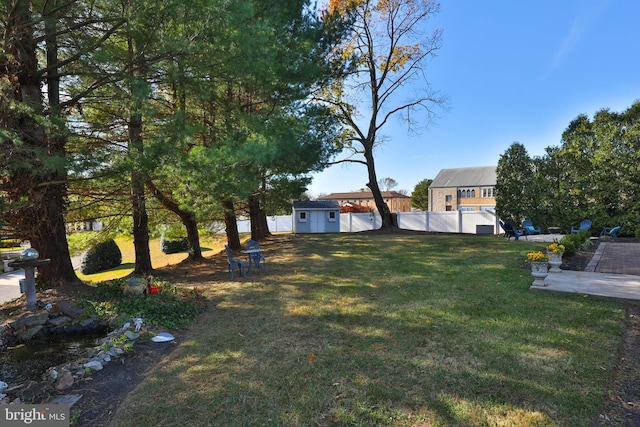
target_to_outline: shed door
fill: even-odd
[[[323,233],[326,231],[325,224],[325,213],[322,211],[310,211],[310,232],[315,233]]]

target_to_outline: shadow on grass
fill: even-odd
[[[516,246],[503,240],[442,236],[325,235],[321,236],[290,236],[285,253],[273,251],[269,273],[255,280],[215,285],[220,296],[214,309],[209,310],[191,330],[190,340],[179,348],[142,388],[135,406],[129,404],[118,417],[118,423],[130,420],[146,425],[163,422],[167,425],[223,424],[231,419],[238,425],[278,424],[283,425],[460,425],[588,425],[601,402],[608,378],[601,373],[613,367],[623,311],[620,304],[565,295],[529,293],[530,274],[518,267],[525,252],[536,247],[534,243]]]

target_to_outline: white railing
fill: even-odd
[[[450,233],[485,234],[491,232],[495,234],[502,233],[497,215],[491,211],[453,211],[451,212],[403,212],[397,213],[398,227],[404,229],[422,231]],[[357,232],[378,229],[381,225],[381,218],[379,214],[361,213],[341,213],[340,218],[340,232]],[[293,232],[292,215],[266,217],[270,232]],[[250,220],[238,220],[238,232],[250,232]]]

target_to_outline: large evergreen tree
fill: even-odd
[[[497,165],[496,192],[496,211],[499,217],[506,221],[518,224],[530,215],[533,206],[532,185],[534,181],[534,171],[533,162],[523,145],[519,143],[513,143],[505,153],[501,155]]]
[[[51,259],[51,264],[40,268],[40,278],[49,282],[67,282],[77,280],[71,262],[66,239],[65,218],[67,195],[67,131],[65,125],[66,113],[77,105],[77,98],[60,93],[61,81],[73,79],[84,70],[78,67],[78,60],[88,51],[98,49],[124,21],[109,15],[100,2],[89,4],[79,1],[35,1],[18,0],[1,3],[3,43],[0,53],[0,143],[5,154],[0,161],[2,176],[1,188],[7,200],[5,221],[17,230],[21,238],[29,239],[44,257]],[[94,88],[85,86],[81,91],[88,93]],[[46,97],[42,90],[45,82],[48,90]]]

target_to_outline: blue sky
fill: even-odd
[[[440,169],[462,167],[497,165],[499,157],[514,142],[522,143],[531,156],[544,154],[544,147],[560,145],[561,134],[578,114],[586,114],[590,117],[599,110],[625,111],[640,95],[640,1],[635,0],[442,0],[440,12],[430,22],[430,27],[443,29],[443,46],[427,67],[428,78],[433,88],[449,98],[449,110],[439,111],[437,120],[419,135],[413,137],[400,122],[391,122],[383,132],[388,139],[376,152],[376,170],[379,178],[391,177],[398,182],[398,187],[411,193],[418,181],[435,177]],[[355,191],[366,186],[367,172],[364,165],[333,165],[315,176],[308,192],[314,197],[335,192]]]

